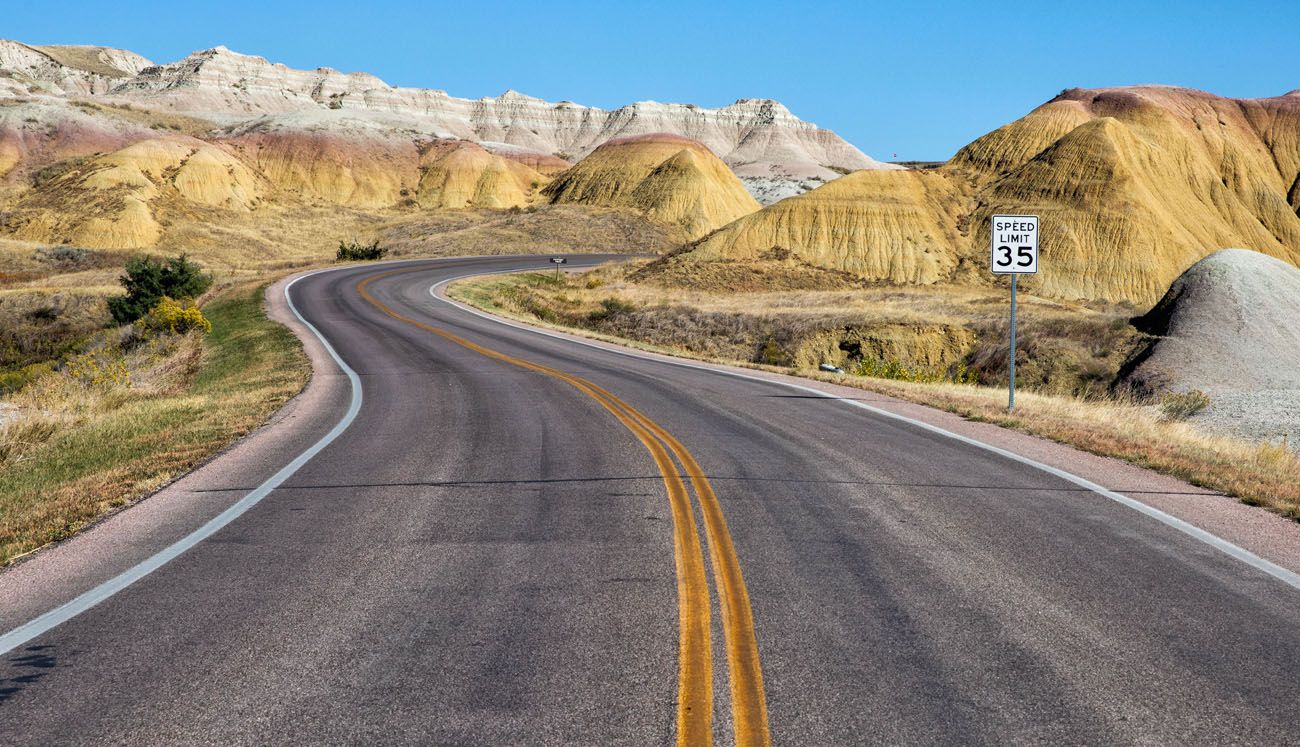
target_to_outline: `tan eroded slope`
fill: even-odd
[[[598,148],[572,168],[560,175],[544,191],[553,203],[568,203],[635,208],[660,224],[681,226],[693,239],[760,208],[758,204],[731,170],[707,148],[695,141],[680,136],[657,133],[613,140]]]
[[[548,179],[522,162],[494,154],[469,141],[437,141],[427,147],[421,155],[421,170],[417,201],[422,208],[499,208],[522,207],[530,203],[538,190]]]
[[[1030,211],[1044,216],[1043,274],[1028,281],[1027,288],[1053,297],[1134,301],[1145,306],[1155,302],[1185,269],[1220,248],[1241,246],[1295,263],[1300,262],[1300,221],[1287,196],[1300,170],[1296,135],[1300,130],[1300,98],[1240,102],[1186,89],[1148,88],[1067,92],[1068,102],[1082,104],[1093,117],[1005,176],[982,175],[990,180],[971,216],[975,248],[988,241],[988,216],[1001,211]],[[1243,113],[1248,106],[1273,121],[1271,144]]]
[[[927,284],[950,278],[959,260],[953,247],[960,239],[953,210],[960,202],[960,184],[949,175],[931,172],[874,170],[855,172],[802,195],[789,198],[739,220],[705,239],[689,254],[701,260],[761,258],[775,249],[786,250],[811,265],[843,271],[868,279],[904,283]]]

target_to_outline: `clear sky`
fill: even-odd
[[[481,2],[351,2],[292,0],[201,2],[7,2],[0,19],[0,36],[34,44],[77,43],[125,47],[161,63],[218,44],[300,68],[326,67],[371,72],[393,84],[441,88],[461,97],[493,96],[508,88],[553,100],[565,99],[607,108],[646,99],[720,106],[742,97],[771,97],[786,103],[796,115],[838,132],[870,155],[884,159],[943,160],[968,141],[1028,111],[1065,88],[1150,83],[1185,85],[1235,97],[1273,96],[1300,87],[1300,0],[1257,2],[989,2],[985,3],[753,2],[532,2],[520,4]]]

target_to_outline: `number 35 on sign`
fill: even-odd
[[[1039,216],[1011,215],[993,215],[992,220],[991,243],[991,270],[997,274],[1032,274],[1037,272],[1038,254]]]

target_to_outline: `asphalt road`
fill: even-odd
[[[293,303],[360,376],[365,399],[354,423],[286,482],[224,529],[132,586],[0,658],[0,744],[671,744],[686,732],[699,741],[826,745],[1027,743],[1300,744],[1300,591],[1157,521],[1040,470],[902,422],[773,384],[625,356],[494,323],[433,298],[429,286],[452,276],[541,265],[536,257],[354,267],[304,278],[292,287]],[[234,500],[267,477],[248,473],[245,483],[213,486]]]

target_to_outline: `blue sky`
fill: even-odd
[[[799,116],[835,130],[876,158],[943,160],[966,142],[1020,115],[1068,87],[1152,83],[1186,85],[1237,98],[1278,95],[1300,87],[1300,1],[1147,3],[1139,2],[1020,3],[678,2],[671,0],[642,4],[603,2],[458,3],[273,0],[226,0],[219,3],[106,2],[10,3],[0,20],[0,36],[30,43],[89,43],[129,48],[161,63],[218,44],[297,67],[369,71],[394,84],[442,88],[457,96],[495,95],[509,87],[551,100],[566,99],[607,108],[646,99],[720,106],[740,97],[770,97],[783,101]]]

